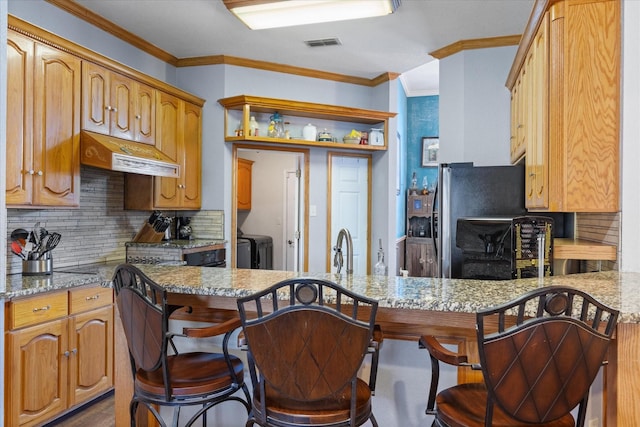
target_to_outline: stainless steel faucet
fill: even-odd
[[[344,228],[339,231],[336,244],[333,249],[335,251],[334,262],[334,266],[337,267],[337,273],[340,273],[343,263],[342,246],[343,240],[346,236],[346,243],[347,261],[346,272],[348,275],[353,273],[353,244],[350,232]]]

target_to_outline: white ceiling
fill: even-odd
[[[535,0],[403,0],[396,12],[389,16],[331,23],[251,31],[224,7],[222,0],[75,0],[79,4],[163,50],[178,58],[184,58],[215,55],[225,55],[277,63],[366,78],[374,78],[385,72],[402,73],[401,79],[409,96],[417,96],[438,93],[438,66],[428,53],[462,40],[522,34]],[[338,37],[342,45],[311,48],[304,44],[305,40],[321,39]]]

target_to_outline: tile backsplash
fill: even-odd
[[[82,166],[81,177],[80,208],[71,209],[7,209],[7,240],[10,244],[10,232],[18,227],[31,230],[36,222],[49,231],[61,233],[62,237],[60,244],[53,251],[54,269],[77,266],[84,264],[125,259],[125,243],[131,240],[149,216],[150,211],[132,211],[124,210],[124,174]],[[163,211],[167,215],[192,216],[191,224],[196,238],[224,239],[223,211]],[[8,247],[7,274],[21,273],[22,266],[21,259],[11,253]]]

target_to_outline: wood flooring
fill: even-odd
[[[114,396],[111,392],[109,395],[74,413],[69,414],[59,419],[44,425],[44,427],[52,427],[56,426],[71,427],[115,427],[115,415]]]

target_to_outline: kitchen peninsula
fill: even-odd
[[[640,367],[640,304],[640,273],[603,272],[549,277],[540,282],[536,278],[508,281],[490,281],[370,276],[343,276],[325,273],[317,274],[259,270],[139,265],[143,272],[173,293],[174,301],[196,305],[200,304],[225,309],[236,309],[236,298],[252,293],[285,278],[309,276],[333,280],[354,291],[379,300],[378,322],[382,327],[386,338],[416,341],[416,358],[426,357],[417,347],[417,336],[428,332],[454,339],[468,351],[473,349],[475,311],[511,299],[541,285],[568,285],[584,290],[603,302],[621,311],[620,320],[605,376],[606,426],[640,426],[640,409],[635,402],[640,394],[640,379],[637,374]],[[88,281],[108,283],[115,265],[91,266],[95,275],[80,280],[77,275],[55,274],[47,281],[17,276],[8,277],[6,299],[80,285]],[[130,387],[130,374],[124,339],[118,332],[118,320],[116,320],[116,336],[115,377],[117,426],[129,425],[127,387]],[[427,378],[415,378],[419,382],[426,382]]]

